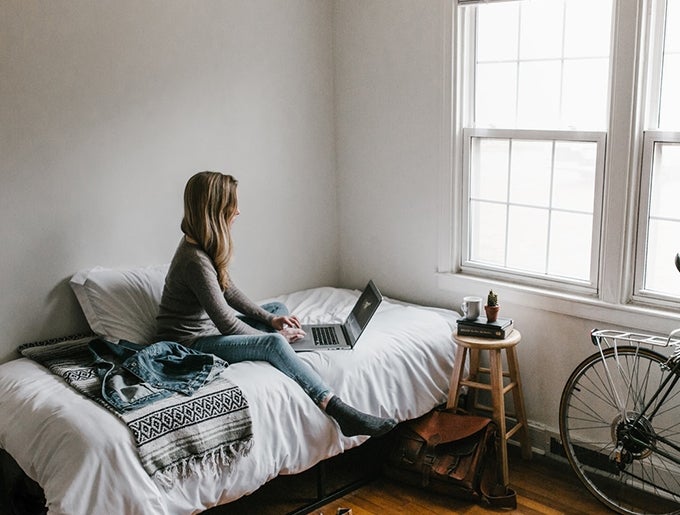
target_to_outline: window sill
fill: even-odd
[[[597,298],[526,286],[462,274],[440,273],[437,276],[440,289],[459,293],[461,297],[476,292],[485,292],[492,288],[506,302],[527,307],[592,321],[604,325],[608,324],[661,335],[665,335],[680,326],[680,313],[630,304],[614,304],[603,301]]]

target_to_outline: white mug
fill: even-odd
[[[467,320],[476,320],[480,316],[482,308],[482,298],[474,296],[467,296],[463,298],[463,302],[461,305],[461,309],[464,315]]]

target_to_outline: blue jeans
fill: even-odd
[[[154,401],[166,398],[174,392],[190,395],[197,389],[211,381],[223,370],[225,364],[213,355],[186,348],[178,343],[163,341],[146,346],[122,340],[116,344],[97,338],[88,342],[88,347],[94,358],[93,365],[101,381],[101,398],[120,413],[145,406]]]
[[[243,361],[266,361],[299,384],[305,392],[317,405],[330,394],[330,389],[316,372],[306,363],[300,359],[285,338],[266,324],[241,316],[242,320],[257,329],[268,333],[261,335],[220,335],[201,337],[195,340],[191,348],[197,351],[212,354],[230,363],[237,363]],[[261,306],[269,312],[281,316],[289,314],[286,306],[281,303],[275,302]]]

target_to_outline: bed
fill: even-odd
[[[124,513],[128,515],[179,514],[197,513],[248,495],[279,475],[297,474],[326,459],[363,444],[367,437],[344,437],[335,422],[318,409],[295,383],[266,363],[247,362],[230,365],[220,374],[240,387],[247,400],[252,421],[253,440],[249,453],[219,470],[197,467],[168,487],[158,483],[142,468],[130,430],[119,418],[81,394],[35,361],[24,357],[0,365],[0,448],[9,453],[24,472],[42,487],[50,514]],[[360,410],[401,420],[414,419],[446,401],[455,350],[451,335],[458,315],[452,311],[426,307],[385,299],[353,351],[313,352],[299,354],[344,398]],[[94,334],[140,342],[149,340],[167,266],[121,270],[95,268],[77,273],[70,282]],[[306,323],[344,320],[360,292],[323,286],[260,301],[282,301]]]

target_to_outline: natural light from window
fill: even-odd
[[[525,0],[477,6],[477,22],[474,124],[478,127],[520,128],[537,129],[566,128],[585,130],[605,130],[607,123],[607,96],[611,14],[611,0]]]
[[[679,206],[680,192],[680,143],[673,143],[655,142],[653,153],[653,164],[650,207],[648,222],[648,239],[646,263],[645,289],[661,293],[680,295],[680,276],[673,264],[673,256],[680,251],[680,210]]]
[[[679,99],[680,87],[680,0],[667,0],[667,7],[666,26],[664,32],[664,43],[660,109],[659,110],[659,128],[677,131],[680,127],[680,103]]]
[[[680,277],[673,263],[673,258],[680,249],[680,55],[680,0],[667,0],[665,22],[663,16],[658,20],[657,29],[662,35],[659,56],[661,70],[658,89],[651,88],[652,106],[658,106],[648,116],[649,121],[645,138],[641,201],[641,228],[638,239],[645,243],[644,252],[638,251],[638,266],[643,269],[638,273],[643,275],[641,293],[680,296]]]
[[[464,86],[464,104],[469,106],[468,120],[464,122],[464,160],[467,165],[467,228],[463,266],[576,284],[595,290],[597,278],[597,256],[593,247],[598,245],[604,147],[606,140],[612,0],[519,0],[519,1],[478,4],[465,14],[470,35],[465,38],[464,50],[474,69],[469,70],[474,79]]]

